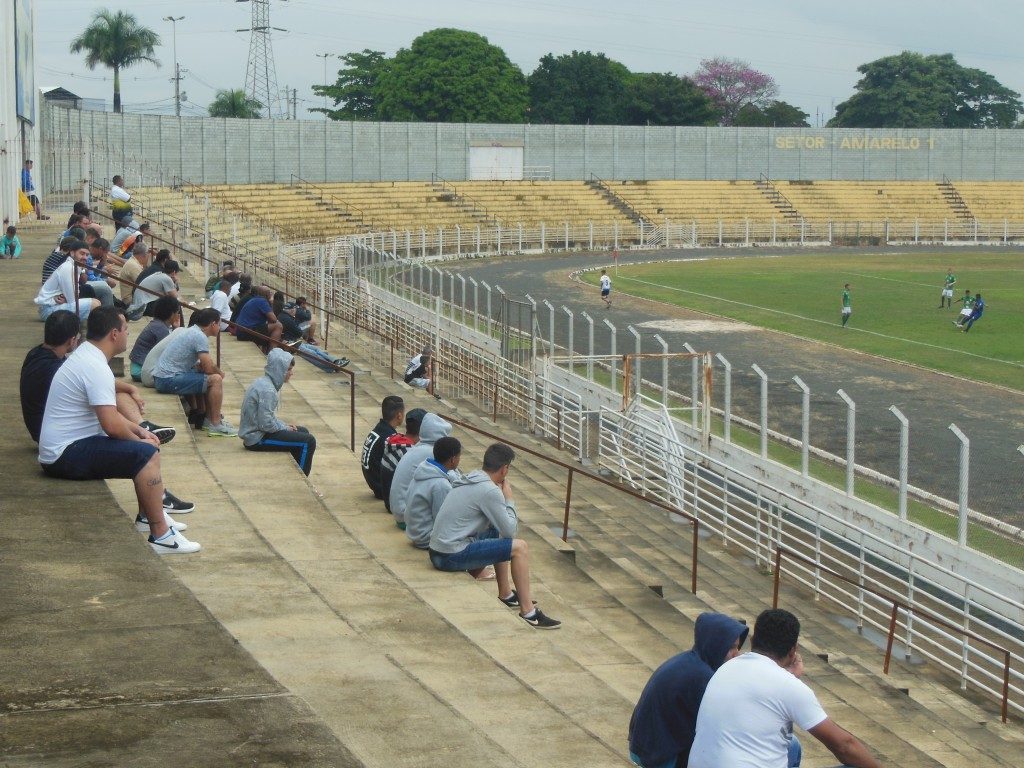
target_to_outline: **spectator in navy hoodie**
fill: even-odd
[[[716,670],[728,660],[739,654],[748,634],[748,626],[724,614],[706,612],[698,616],[695,625],[695,639],[693,649],[670,658],[655,671],[647,683],[633,712],[629,728],[629,747],[631,761],[645,768],[686,768],[695,733],[698,710],[708,683]]]

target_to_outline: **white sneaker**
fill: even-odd
[[[214,425],[208,419],[204,423],[204,428],[208,435],[212,437],[231,436],[237,435],[237,430],[228,422],[222,419],[219,425]]]
[[[136,518],[135,523],[135,527],[139,532],[148,533],[150,530],[148,519],[139,513]],[[173,527],[179,531],[184,531],[189,527],[186,523],[177,521],[165,512],[165,516],[166,522],[169,527]]]
[[[185,554],[194,553],[200,551],[201,547],[199,543],[190,541],[181,533],[173,528],[171,528],[168,534],[156,542],[151,534],[148,539],[151,548],[158,554]]]

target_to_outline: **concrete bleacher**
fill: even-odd
[[[569,224],[584,224],[591,221],[597,224],[618,224],[626,232],[635,222],[591,186],[581,181],[463,181],[451,185],[457,193],[466,195],[470,201],[482,207],[491,218],[506,227],[521,224],[525,226]]]
[[[1017,222],[1024,221],[1024,182],[971,182],[959,181],[950,183],[961,197],[973,216],[980,220],[999,222],[1005,220]]]
[[[720,221],[737,222],[748,220],[763,222],[781,218],[781,214],[753,181],[623,181],[607,183],[612,192],[625,201],[650,222],[660,224],[667,220],[676,223],[708,223]]]
[[[899,222],[957,220],[958,214],[944,195],[940,185],[933,182],[856,181],[773,181],[775,188],[789,201],[800,217],[809,220],[818,220],[874,222],[888,221]]]
[[[176,494],[199,502],[187,534],[205,547],[197,556],[158,559],[129,525],[135,502],[129,483],[91,484],[96,496],[72,498],[74,532],[83,531],[93,506],[102,509],[103,535],[89,535],[73,550],[35,499],[79,491],[80,484],[42,481],[23,436],[10,432],[1,444],[29,483],[17,494],[19,520],[29,531],[14,538],[5,514],[0,544],[20,557],[0,560],[0,582],[36,599],[0,603],[0,611],[17,612],[18,649],[42,647],[59,627],[71,651],[61,665],[60,691],[32,697],[34,681],[53,661],[33,654],[34,674],[15,663],[0,673],[5,701],[29,702],[30,714],[0,713],[6,727],[0,753],[12,765],[61,760],[65,749],[95,764],[142,764],[134,734],[154,723],[163,739],[195,739],[211,748],[183,764],[222,765],[226,754],[286,765],[625,765],[625,735],[631,709],[651,669],[692,642],[692,622],[701,610],[723,610],[751,620],[769,601],[771,581],[710,539],[702,540],[699,593],[689,594],[688,532],[648,507],[577,480],[571,546],[551,546],[551,526],[560,519],[565,473],[535,456],[519,455],[511,478],[530,548],[535,593],[545,611],[565,622],[557,633],[534,632],[495,599],[495,585],[433,570],[368,493],[349,443],[347,378],[327,375],[301,362],[282,393],[282,416],[309,427],[319,439],[313,472],[307,480],[286,455],[246,453],[237,439],[216,439],[188,431],[177,399],[147,392],[148,417],[178,427],[180,436],[165,448],[164,477]],[[833,609],[784,587],[782,604],[802,616],[808,680],[833,718],[863,739],[888,766],[1017,766],[1024,742],[1019,724],[1001,725],[994,707],[960,695],[926,669],[899,665],[892,679],[880,675],[880,650],[840,626]],[[495,425],[471,403],[438,401],[393,381],[375,364],[371,339],[334,329],[356,366],[357,442],[377,420],[382,396],[401,392],[408,404],[458,416],[553,456],[558,452],[503,422]],[[162,649],[179,676],[203,681],[205,687],[180,688],[155,664],[118,668],[122,626],[149,632],[162,620],[171,626]],[[224,339],[225,413],[235,421],[244,386],[262,371],[264,359],[254,345]],[[9,356],[19,360],[40,324],[5,305],[1,319],[23,329],[0,339]],[[38,278],[38,264],[0,262],[0,279],[10,295],[24,296]],[[141,598],[127,599],[142,581],[185,606],[169,617]],[[478,464],[487,439],[461,430],[465,470]],[[813,768],[836,762],[808,737],[805,764]],[[219,732],[202,714],[234,711]],[[107,636],[98,676],[93,636]],[[73,728],[87,717],[112,725],[99,729]],[[72,733],[50,743],[49,729],[63,726]],[[199,283],[185,280],[185,296],[199,296]],[[125,508],[114,512],[108,492]],[[83,635],[81,616],[92,619]]]

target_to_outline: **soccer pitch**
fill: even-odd
[[[610,269],[617,306],[623,306],[625,293],[906,362],[971,379],[1024,391],[1024,255],[1017,251],[983,252],[957,249],[934,252],[859,253],[836,250],[787,256],[750,256],[623,266]],[[982,294],[986,304],[984,315],[966,335],[953,326],[965,289]],[[953,309],[938,309],[944,277],[950,267],[956,277]],[[845,282],[851,284],[853,314],[846,329],[840,326],[841,293]],[[587,283],[598,284],[599,272],[584,273]]]

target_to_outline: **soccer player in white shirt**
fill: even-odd
[[[611,308],[611,301],[610,297],[611,289],[611,280],[607,273],[607,271],[603,269],[601,273],[600,282],[600,286],[601,296],[605,303],[607,308]]]

